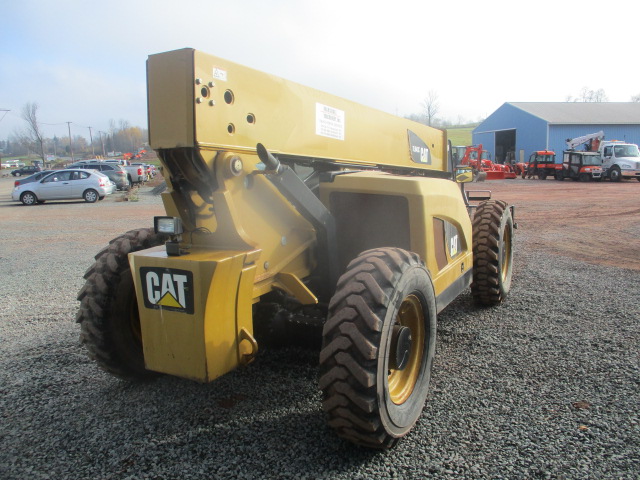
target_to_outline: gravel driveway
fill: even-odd
[[[514,283],[508,302],[497,309],[474,308],[468,291],[438,317],[438,344],[431,389],[424,412],[414,430],[391,452],[371,452],[343,442],[326,426],[317,385],[317,351],[293,347],[262,352],[253,364],[206,385],[166,376],[147,384],[129,384],[105,374],[89,360],[79,342],[75,298],[94,254],[110,239],[130,229],[152,225],[152,216],[163,213],[160,198],[142,188],[139,202],[121,202],[118,194],[96,204],[62,202],[26,207],[10,201],[11,178],[0,178],[0,479],[229,479],[233,478],[384,479],[420,478],[491,479],[640,479],[640,271],[590,263],[535,247],[540,232],[527,228],[528,204],[515,214],[518,222]],[[639,215],[629,219],[638,229]],[[515,189],[508,200],[518,203]]]

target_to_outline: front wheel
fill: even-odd
[[[86,283],[79,293],[77,298],[81,302],[76,321],[81,325],[81,341],[86,347],[91,358],[95,360],[102,369],[121,378],[132,380],[149,378],[157,374],[145,369],[142,345],[139,315],[133,279],[128,260],[128,253],[160,245],[164,242],[164,238],[154,233],[153,229],[147,228],[131,231],[112,240],[109,245],[97,254],[95,263],[85,274]]]
[[[591,175],[587,173],[581,173],[579,176],[580,183],[581,182],[589,182],[591,179]]]
[[[322,349],[320,353],[320,387],[323,392],[323,407],[329,418],[329,424],[339,436],[357,444],[372,448],[389,449],[411,430],[421,413],[426,399],[435,349],[436,329],[436,303],[433,285],[429,273],[416,254],[396,248],[379,248],[362,253],[350,263],[338,283],[336,292],[330,302],[328,319],[324,327]]]
[[[511,211],[505,201],[490,200],[481,203],[476,210],[473,220],[473,280],[471,286],[472,294],[477,304],[488,306],[493,306],[502,303],[506,298],[510,290],[512,277],[513,245],[513,222]]]
[[[613,182],[620,182],[622,177],[620,168],[617,166],[613,166],[609,174],[610,180]]]
[[[541,169],[538,173],[538,179],[541,180],[546,180],[547,176],[547,175],[546,171],[542,170]]]

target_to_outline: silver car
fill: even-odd
[[[97,171],[91,170],[68,169],[55,171],[38,181],[16,186],[12,192],[12,200],[21,202],[25,205],[32,205],[50,200],[83,199],[87,202],[92,203],[102,199],[115,191],[115,184],[105,175]]]

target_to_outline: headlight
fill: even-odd
[[[631,165],[625,163],[621,163],[620,166],[620,167],[624,169],[628,169],[632,168]]]
[[[182,223],[180,218],[175,217],[159,216],[155,216],[154,219],[154,229],[156,233],[159,233],[171,235],[179,235],[183,232],[183,228]]]

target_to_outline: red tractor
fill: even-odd
[[[516,174],[509,165],[492,163],[490,153],[484,149],[481,143],[480,145],[467,147],[461,162],[462,165],[468,165],[472,167],[475,172],[484,172],[486,175],[486,180],[511,179],[516,178]]]

